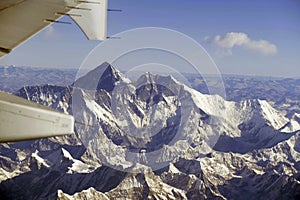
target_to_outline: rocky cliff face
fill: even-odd
[[[226,101],[217,95],[205,95],[184,85],[170,76],[164,77],[147,73],[135,81],[130,81],[120,72],[106,62],[78,80],[69,87],[61,87],[48,85],[25,87],[18,91],[17,95],[32,101],[43,104],[73,115],[76,120],[76,135],[0,145],[0,194],[8,199],[157,199],[262,199],[272,197],[272,199],[296,199],[300,193],[299,174],[300,165],[299,128],[299,117],[296,113],[290,120],[281,112],[274,109],[267,101],[255,100],[243,100],[239,102]]]

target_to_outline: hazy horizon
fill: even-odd
[[[264,75],[248,74],[241,74],[235,73],[237,74],[231,73],[223,73],[219,74],[202,74],[208,77],[211,76],[218,76],[220,75],[224,77],[228,76],[245,77],[251,77],[277,79],[290,79],[288,78],[295,79],[300,79],[300,73],[299,75],[289,76]],[[79,67],[70,68],[66,67],[45,67],[33,66],[9,65],[0,65],[0,67],[13,67],[25,69],[42,70],[53,70],[72,71],[79,71]],[[182,72],[182,74],[196,75],[198,76],[199,75],[198,73],[188,72]],[[128,71],[120,69],[118,69],[118,66],[113,66],[115,67],[123,73],[127,73]],[[92,69],[88,69],[84,70],[84,69],[81,71],[86,71],[86,73]],[[162,72],[161,71],[152,72],[157,74]],[[139,72],[136,73],[144,72],[145,74],[145,71],[141,71]],[[171,73],[170,73],[171,75],[173,74]]]

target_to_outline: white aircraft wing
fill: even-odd
[[[0,142],[12,142],[19,141],[28,140],[46,137],[50,137],[63,135],[70,134],[74,133],[74,118],[71,116],[57,111],[48,107],[37,104],[16,96],[2,92],[0,92]]]
[[[58,20],[64,15],[68,15],[77,23],[88,39],[95,40],[105,40],[107,31],[107,8],[108,0],[0,0],[0,57],[7,54],[17,46],[31,37],[47,26],[52,23],[65,23]]]

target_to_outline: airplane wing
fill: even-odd
[[[35,139],[39,138],[65,135],[74,133],[74,118],[71,116],[57,111],[48,107],[37,104],[16,96],[2,92],[0,92],[0,142],[11,142],[27,140]]]
[[[107,8],[108,0],[0,0],[0,57],[6,55],[16,47],[44,28],[52,23],[67,23],[58,20],[64,15],[68,15],[74,20],[85,34],[88,39],[93,40],[105,40],[107,31]]]

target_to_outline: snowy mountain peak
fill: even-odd
[[[292,116],[292,117],[290,121],[283,127],[281,129],[282,132],[289,133],[295,132],[299,130],[300,130],[300,114],[296,113]]]
[[[289,120],[284,116],[282,112],[278,111],[271,106],[267,101],[263,100],[258,100],[261,106],[262,111],[263,115],[267,120],[270,124],[271,125],[277,130],[283,127]]]
[[[48,168],[50,167],[48,163],[41,157],[40,157],[38,153],[39,153],[37,149],[34,153],[33,152],[31,156],[32,158],[33,159],[34,159],[36,163],[38,168],[41,168],[41,166],[44,166]]]
[[[90,166],[86,164],[79,160],[73,158],[72,156],[66,149],[62,148],[61,152],[63,157],[64,158],[70,161],[70,167],[69,165],[67,174],[80,173],[89,173],[93,171],[94,170],[93,167]]]
[[[181,85],[183,84],[179,82],[171,75],[166,76],[162,76],[160,75],[149,73],[151,72],[146,72],[146,73],[140,76],[134,84],[136,86],[147,84],[158,84],[167,86],[172,84]]]
[[[87,189],[73,195],[72,196],[64,193],[63,192],[62,190],[58,190],[58,200],[79,200],[83,199],[98,200],[109,200],[109,199],[104,193],[97,191],[92,187],[92,188]]]
[[[294,120],[298,122],[299,124],[300,122],[300,114],[296,113],[295,113],[292,118]]]
[[[118,70],[111,65],[109,63],[105,62],[89,72],[85,75],[80,78],[73,83],[74,87],[75,87],[87,90],[98,90],[96,91],[104,90],[108,92],[111,92],[114,88],[117,83],[118,82],[122,81],[123,82],[128,82],[128,79],[124,77],[124,75]]]
[[[70,160],[73,160],[73,158],[69,152],[63,148],[62,149],[62,155],[66,158]]]
[[[283,113],[273,108],[267,101],[263,100],[256,99],[252,99],[250,100],[245,100],[240,102],[238,106],[238,108],[240,111],[241,116],[239,117],[242,118],[244,122],[245,120],[250,121],[254,123],[258,123],[263,124],[265,123],[272,127],[276,130],[278,130],[283,127],[283,126],[289,122],[289,119],[286,118]]]

